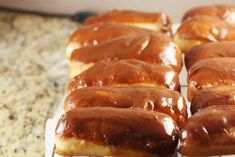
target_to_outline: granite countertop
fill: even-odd
[[[78,24],[66,18],[51,17],[11,12],[0,11],[0,133],[1,137],[0,144],[0,157],[44,157],[44,129],[47,118],[52,116],[56,107],[61,100],[64,94],[64,90],[67,82],[67,65],[64,53],[65,46],[69,36],[78,25]]]

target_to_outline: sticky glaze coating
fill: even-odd
[[[95,63],[92,67],[71,79],[68,87],[69,91],[80,88],[84,87],[95,86],[122,86],[141,85],[146,86],[157,87],[167,89],[175,90],[179,91],[179,80],[178,73],[174,71],[174,69],[168,66],[156,64],[157,65],[147,63],[143,61],[131,59],[121,60],[109,62],[110,61],[103,61]]]
[[[204,108],[211,106],[224,105],[235,105],[235,87],[233,86],[214,86],[216,87],[212,87],[201,90],[196,93],[193,98],[191,104],[191,110],[192,114],[193,114],[199,111]]]
[[[168,114],[182,127],[187,119],[187,107],[184,99],[181,94],[175,91],[148,87],[124,87],[120,88],[108,87],[86,87],[88,88],[83,88],[72,91],[66,98],[64,104],[64,110],[66,111],[71,110],[76,108],[87,107],[94,107],[99,106],[106,107],[129,108],[135,109],[138,108],[142,108],[146,110],[152,111],[156,111]]]
[[[149,13],[137,11],[129,10],[113,10],[94,17],[91,17],[86,20],[85,19],[84,25],[87,25],[101,23],[115,23],[126,24],[136,26],[148,24],[156,25],[158,25],[154,27],[159,27],[159,31],[164,32],[170,32],[171,30],[171,21],[169,17],[165,14],[160,12],[154,13]]]
[[[71,62],[88,63],[92,63],[106,59],[110,60],[131,59],[137,59],[145,61],[149,63],[155,64],[159,64],[169,65],[175,69],[175,71],[180,72],[182,65],[182,59],[181,52],[175,43],[173,43],[171,38],[166,35],[157,33],[155,34],[147,34],[134,37],[132,36],[124,36],[107,41],[100,44],[96,45],[89,46],[74,50],[70,58]]]
[[[174,122],[171,117],[165,114],[156,112],[152,112],[141,110],[122,109],[118,108],[106,107],[105,108],[99,107],[93,107],[91,108],[83,108],[71,110],[65,113],[60,119],[57,125],[56,130],[56,138],[68,139],[73,138],[78,140],[82,139],[82,140],[94,143],[98,145],[103,145],[113,147],[118,147],[122,149],[127,149],[139,151],[143,151],[159,155],[163,155],[174,154],[177,143],[177,139],[178,130],[177,126]],[[118,155],[117,153],[112,155]]]
[[[235,41],[224,41],[222,42],[216,42],[199,45],[192,48],[186,56],[185,59],[186,69],[189,70],[192,65],[198,61],[203,59],[212,58],[229,57],[235,57]]]
[[[235,106],[212,106],[201,110],[192,116],[187,122],[185,126],[181,131],[180,136],[180,144],[179,151],[182,155],[189,156],[215,156],[224,155],[235,154]]]
[[[221,58],[213,58],[201,60],[197,62],[192,66],[188,72],[188,98],[190,102],[192,98],[195,93],[199,90],[219,85],[235,85],[235,58],[232,58],[225,57]]]
[[[195,17],[185,21],[182,24],[177,31],[177,34],[179,34],[179,36],[185,39],[188,39],[199,40],[203,42],[213,42],[225,40],[235,40],[235,27],[228,23],[219,19],[208,17],[204,17]]]
[[[222,20],[224,20],[230,23],[235,24],[235,6],[233,5],[211,5],[209,6],[201,6],[193,8],[187,11],[184,15],[182,21],[184,21],[190,18],[197,16],[208,16],[221,19]]]
[[[118,24],[97,24],[95,25],[83,26],[78,28],[72,35],[69,42],[75,42],[82,46],[93,45],[95,45],[102,42],[122,36],[126,36],[131,35],[131,36],[143,34],[148,33],[154,33],[156,32],[146,29],[139,28],[137,27],[129,26]]]
[[[113,24],[109,23],[111,24],[100,24],[84,26],[79,27],[71,36],[67,45],[66,50],[66,55],[69,59],[73,50],[86,46],[91,45],[96,45],[105,41],[116,38],[122,36],[134,36],[149,33],[156,33],[156,32],[146,29],[130,26],[118,24]]]

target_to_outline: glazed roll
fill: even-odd
[[[146,29],[139,28],[137,27],[129,26],[118,24],[95,24],[97,25],[82,26],[77,29],[71,36],[69,40],[68,44],[66,48],[66,54],[67,58],[70,58],[70,56],[73,51],[74,50],[80,48],[84,46],[93,45],[95,45],[108,40],[116,38],[122,36],[129,36],[129,35],[133,36],[148,33],[154,33],[156,32]]]
[[[200,45],[196,46],[191,49],[190,50],[188,54],[186,54],[185,59],[186,69],[189,70],[192,66],[192,65],[200,60],[210,58],[230,57],[235,57],[235,41],[224,41],[220,42],[214,42]]]
[[[183,126],[188,117],[187,112],[187,107],[184,99],[181,94],[175,91],[148,87],[140,87],[124,87],[120,88],[108,87],[90,87],[78,89],[71,92],[66,98],[64,102],[64,110],[67,111],[78,108],[87,107],[98,107],[96,106],[106,107],[129,108],[134,109],[139,108],[150,111],[155,111],[168,114],[175,120],[180,127]]]
[[[85,69],[86,65],[90,66],[92,64],[99,61],[104,60],[108,60],[133,59],[137,59],[145,61],[149,63],[155,64],[159,64],[168,65],[174,68],[175,71],[180,72],[182,65],[182,59],[181,52],[175,43],[172,42],[171,38],[166,35],[157,33],[155,34],[147,34],[136,36],[124,36],[117,38],[95,45],[88,46],[78,49],[74,50],[70,58],[69,66],[70,72],[70,77],[74,77],[74,70],[77,75],[80,68],[80,73]]]
[[[188,100],[191,101],[196,92],[197,92],[202,89],[215,86],[224,85],[234,86],[235,84],[235,58],[232,58],[224,57],[222,58],[213,58],[201,60],[195,63],[190,69],[188,73]]]
[[[201,6],[193,8],[187,11],[184,15],[182,21],[184,21],[190,18],[198,16],[207,16],[215,18],[219,18],[220,19],[228,22],[232,24],[235,24],[235,6],[233,5],[220,5],[216,4],[218,5]]]
[[[85,71],[71,79],[70,84],[69,82],[68,90],[71,91],[79,88],[93,86],[112,86],[119,87],[137,85],[145,86],[150,87],[156,87],[165,89],[169,89],[178,91],[180,90],[178,73],[174,71],[174,69],[168,66],[156,64],[150,64],[146,62],[132,59],[126,60],[110,61],[104,61],[98,62]]]
[[[235,26],[232,25],[225,21],[215,18],[203,16],[201,16],[197,17],[191,18],[183,22],[177,31],[174,36],[174,40],[179,47],[183,52],[188,53],[191,48],[197,45],[199,45],[203,43],[211,42],[224,41],[228,41],[235,40]]]
[[[88,25],[102,23],[115,23],[129,25],[143,28],[148,29],[155,31],[160,32],[171,34],[171,21],[169,17],[164,13],[159,12],[151,13],[137,11],[127,10],[112,10],[114,11],[110,11],[97,16],[91,17],[86,20],[85,19],[84,25]]]
[[[57,125],[55,133],[55,142],[56,148],[55,152],[63,156],[82,155],[93,156],[91,155],[100,156],[136,156],[140,157],[144,156],[151,157],[165,156],[175,153],[175,149],[177,145],[178,133],[178,128],[172,118],[164,113],[152,112],[141,110],[124,109],[108,107],[93,107],[91,108],[83,108],[71,110],[65,113],[60,119]]]
[[[233,86],[225,86],[221,85],[223,86],[217,86],[204,89],[197,92],[194,96],[191,103],[191,110],[192,114],[193,114],[199,111],[204,108],[211,106],[215,106],[223,104],[226,105],[235,105],[235,87]]]
[[[192,116],[187,122],[185,126],[181,131],[180,136],[180,144],[179,151],[182,155],[187,156],[215,156],[235,154],[235,106],[230,106],[224,105],[226,106],[213,106],[203,109]]]

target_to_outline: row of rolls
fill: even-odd
[[[136,11],[116,10],[108,12],[86,19],[82,25],[71,36],[66,49],[66,55],[68,60],[70,80],[68,84],[67,95],[64,101],[64,113],[59,120],[55,132],[55,152],[63,156],[133,156],[138,157],[147,156],[151,157],[176,156],[177,152],[187,156],[223,155],[228,154],[235,154],[235,105],[235,91],[233,86],[235,79],[235,60],[232,55],[235,54],[235,42],[231,41],[218,42],[222,40],[228,40],[232,38],[233,25],[235,13],[235,6],[215,5],[194,8],[185,13],[182,24],[174,35],[171,31],[171,19],[165,13],[149,13]],[[190,113],[187,112],[188,108],[183,97],[180,92],[179,74],[183,66],[182,51],[185,55],[185,61],[188,72],[188,100],[191,101]],[[216,41],[208,40],[199,37],[194,34],[216,39]],[[190,114],[194,115],[188,119]]]
[[[211,156],[230,155],[235,154],[235,70],[235,6],[230,5],[216,5],[193,8],[184,14],[181,25],[174,36],[174,40],[180,48],[185,54],[185,64],[188,75],[187,81],[188,87],[187,96],[189,101],[191,102],[190,109],[192,115],[188,120],[185,126],[181,130],[180,137],[179,152],[186,156]]]

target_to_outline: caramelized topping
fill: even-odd
[[[196,17],[188,19],[189,20],[184,21],[177,31],[177,33],[180,37],[184,39],[195,40],[199,40],[203,42],[213,42],[227,40],[235,40],[235,27],[228,23],[219,19],[203,16],[199,16],[201,17]]]
[[[88,18],[84,23],[86,25],[101,23],[117,23],[133,25],[143,24],[158,24],[162,32],[170,31],[171,27],[171,22],[169,18],[166,14],[158,12],[159,13],[149,13],[137,11],[123,10],[113,10],[97,16]]]
[[[132,59],[137,59],[145,61],[149,63],[155,64],[160,63],[166,65],[171,65],[177,72],[181,71],[182,63],[181,53],[177,46],[172,42],[171,38],[166,35],[157,33],[155,34],[150,34],[140,35],[135,37],[131,36],[124,36],[107,41],[97,45],[93,45],[74,50],[72,54],[70,60],[76,62],[91,63],[99,61],[106,59],[109,60]]]
[[[156,33],[153,31],[136,27],[123,25],[119,24],[97,24],[95,25],[83,26],[78,28],[72,35],[69,42],[70,43],[74,42],[79,44],[80,46],[95,45],[102,42],[122,36],[134,36],[149,33]]]
[[[197,62],[191,67],[188,73],[188,83],[189,87],[191,86],[195,86],[196,88],[201,89],[204,87],[209,87],[219,85],[234,85],[235,83],[235,58],[232,58],[224,57],[222,58],[216,58],[204,59]]]
[[[81,139],[90,142],[103,145],[120,147],[123,149],[128,149],[145,151],[151,153],[162,155],[174,154],[177,143],[177,135],[178,131],[177,127],[174,122],[170,117],[165,114],[156,112],[152,112],[141,110],[135,110],[115,108],[105,107],[106,108],[98,107],[93,107],[91,108],[83,108],[71,110],[65,113],[60,119],[57,126],[56,131],[56,137],[65,139],[72,138]]]
[[[105,107],[130,108],[134,109],[137,108],[142,108],[146,110],[152,111],[156,111],[168,114],[181,126],[183,126],[187,118],[187,107],[184,98],[177,92],[170,90],[164,90],[156,88],[144,87],[125,87],[121,88],[107,87],[86,87],[88,88],[83,88],[75,90],[68,95],[65,100],[64,107],[65,111],[71,110],[76,108],[87,107],[94,107],[98,106]]]
[[[231,86],[215,86],[217,87],[212,87],[201,90],[195,94],[192,100],[191,105],[191,110],[192,114],[196,113],[197,112],[204,108],[209,107],[207,106],[224,105],[235,105],[235,87]]]
[[[73,78],[69,84],[69,90],[71,91],[79,88],[93,86],[125,86],[138,85],[154,87],[165,88],[164,89],[179,90],[179,83],[178,74],[171,67],[163,65],[157,65],[149,64],[145,62],[137,60],[121,60],[115,61],[110,62],[104,61],[96,63],[90,68]]]
[[[192,66],[192,65],[200,60],[210,58],[230,57],[235,57],[235,41],[224,41],[222,42],[216,42],[204,44],[197,46],[193,47],[186,56],[185,59],[186,67],[188,71]]]
[[[235,24],[235,6],[233,5],[213,5],[209,6],[202,6],[193,8],[188,11],[184,14],[182,22],[190,18],[197,16],[207,16],[215,18],[220,18],[218,19],[224,20],[233,24]]]
[[[205,108],[193,115],[187,122],[185,126],[181,131],[180,138],[180,146],[179,150],[182,155],[189,156],[217,156],[222,155],[235,154],[235,106],[213,106]]]

